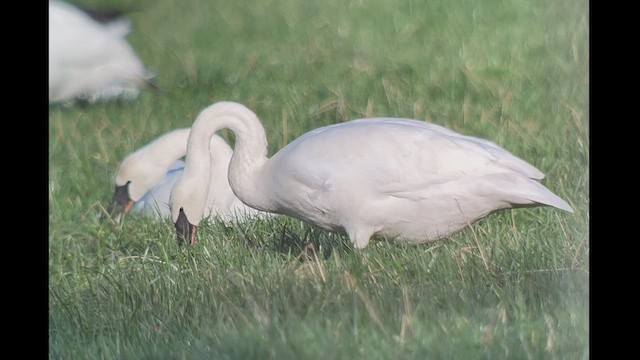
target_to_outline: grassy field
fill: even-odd
[[[53,359],[589,359],[589,95],[588,2],[584,0],[555,1],[445,0],[297,1],[291,0],[195,1],[145,0],[118,1],[78,0],[77,4],[129,8],[135,29],[127,38],[156,76],[159,93],[145,92],[136,101],[49,108],[49,357]],[[113,176],[124,156],[171,129],[190,126],[201,109],[219,100],[239,101],[254,110],[266,126],[270,155],[298,136],[317,127],[360,117],[395,116],[431,121],[462,133],[490,139],[541,169],[547,176],[543,184],[574,206],[573,215],[550,207],[497,212],[455,235],[430,244],[409,247],[376,240],[362,252],[351,249],[348,240],[284,216],[227,227],[213,218],[201,226],[197,247],[178,249],[172,224],[131,216],[120,226],[99,220],[113,192]],[[302,256],[305,243],[318,243],[322,252],[312,257]]]

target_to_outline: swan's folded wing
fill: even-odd
[[[451,178],[412,183],[392,183],[385,187],[384,191],[388,196],[413,201],[438,201],[449,198],[461,202],[469,201],[482,203],[489,208],[497,208],[534,205],[542,204],[555,207],[566,211],[573,212],[570,205],[537,181],[517,173],[496,173],[478,176]]]

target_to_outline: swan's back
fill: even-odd
[[[146,193],[135,204],[131,212],[155,217],[159,219],[166,218],[170,218],[171,213],[169,205],[170,192],[174,185],[180,178],[184,170],[184,161],[177,159],[162,178]]]
[[[105,25],[97,22],[78,8],[60,1],[49,1],[49,103],[66,102],[81,99],[93,101],[123,97],[131,98],[137,96],[140,88],[148,86],[153,74],[146,69],[141,61],[123,37],[128,30],[122,22]]]
[[[490,141],[475,137],[462,135],[438,125],[410,119],[386,118],[370,118],[354,120],[317,129],[309,132],[287,145],[280,153],[299,158],[295,163],[302,163],[304,158],[327,158],[327,164],[336,165],[330,159],[339,155],[341,161],[348,165],[348,159],[352,159],[360,165],[369,161],[368,167],[377,170],[395,168],[395,164],[409,171],[422,169],[427,171],[419,176],[442,176],[448,173],[456,175],[462,172],[488,170],[497,167],[507,169],[533,179],[542,179],[545,175],[533,166]]]

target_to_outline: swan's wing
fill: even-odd
[[[439,126],[413,120],[379,118],[357,120],[318,129],[301,136],[272,157],[282,167],[290,167],[287,171],[301,170],[310,174],[311,180],[319,173],[325,172],[334,175],[342,173],[369,177],[377,173],[392,178],[415,178],[434,177],[439,178],[480,171],[493,171],[502,168],[506,171],[514,171],[535,179],[544,177],[538,169],[489,141],[459,134]]]
[[[453,200],[459,203],[462,208],[470,204],[474,209],[481,208],[495,209],[533,205],[546,205],[555,207],[573,213],[571,206],[536,180],[528,178],[518,173],[497,173],[459,178],[443,179],[438,182],[425,182],[413,184],[401,183],[390,184],[383,191],[389,196],[414,202],[426,201],[434,203]]]
[[[273,156],[271,172],[278,173],[278,183],[271,186],[281,186],[278,192],[286,195],[288,191],[300,194],[306,193],[305,201],[324,211],[330,211],[336,198],[335,191],[342,191],[341,197],[350,196],[355,199],[357,194],[370,197],[384,194],[409,197],[424,197],[423,191],[428,191],[437,185],[459,179],[468,179],[492,174],[513,173],[525,178],[542,178],[542,173],[534,167],[493,143],[485,140],[462,135],[443,128],[412,120],[384,119],[368,119],[333,125],[310,132],[295,140]]]
[[[533,179],[544,179],[544,174],[534,166],[512,154],[508,151],[491,141],[476,137],[463,135],[436,124],[409,119],[373,118],[375,119],[367,119],[355,120],[358,122],[367,122],[376,121],[380,123],[418,129],[423,138],[420,141],[428,148],[427,143],[432,143],[437,147],[442,147],[442,151],[437,151],[443,155],[452,154],[448,157],[459,156],[462,154],[453,150],[447,145],[454,144],[459,147],[462,152],[468,154],[475,154],[497,163],[504,167],[522,174]]]
[[[184,170],[184,162],[180,160],[175,162],[164,177],[148,192],[137,202],[132,210],[134,212],[142,213],[146,215],[168,218],[171,216],[169,205],[169,202],[171,190],[176,182],[180,179]]]

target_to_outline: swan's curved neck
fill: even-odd
[[[238,198],[250,206],[259,206],[263,199],[258,186],[259,171],[267,160],[267,141],[264,129],[260,121],[253,112],[241,104],[230,102],[219,102],[203,110],[193,124],[189,140],[185,172],[184,176],[205,178],[218,175],[210,173],[209,148],[211,137],[218,131],[222,129],[229,129],[235,134],[235,145],[229,168],[228,177],[230,186]]]
[[[187,141],[191,130],[189,127],[172,131],[158,138],[142,148],[127,156],[121,164],[115,178],[115,182],[118,187],[124,185],[129,181],[134,181],[136,184],[130,190],[130,198],[137,201],[163,177],[174,162],[185,155],[187,146]]]
[[[170,132],[162,136],[143,148],[145,156],[149,158],[145,160],[166,164],[167,166],[171,165],[174,161],[184,156],[186,152],[187,141],[191,130],[190,128],[182,128]],[[163,175],[163,171],[159,173]]]

